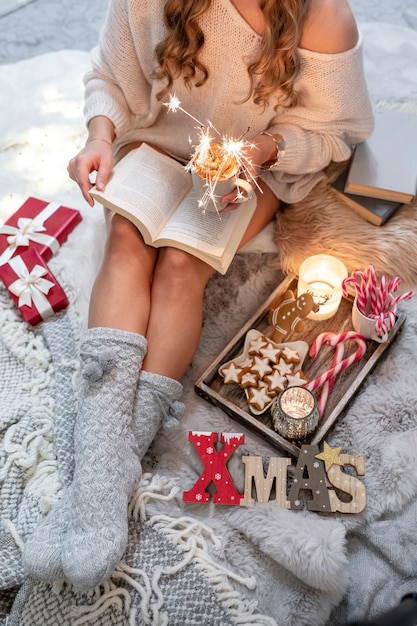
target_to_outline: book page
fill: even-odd
[[[158,152],[146,144],[142,144],[140,148],[130,151],[115,167],[112,176],[106,187],[105,192],[101,194],[95,190],[94,196],[110,202],[115,208],[120,207],[125,215],[130,214],[144,225],[154,239],[192,185],[191,176],[182,165],[173,159]]]
[[[196,194],[192,189],[177,209],[174,215],[160,232],[158,240],[174,240],[196,248],[211,255],[220,257],[228,245],[236,249],[256,207],[256,201],[244,203],[236,210],[224,213],[218,213],[212,210],[204,210],[198,206]]]

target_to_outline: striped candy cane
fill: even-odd
[[[396,306],[397,303],[403,300],[408,300],[412,298],[414,294],[412,291],[410,291],[395,297],[391,299],[389,303],[389,307],[390,309]]]
[[[375,318],[375,331],[378,336],[382,336],[390,331],[393,327],[395,323],[396,319],[396,315],[394,311],[384,311],[379,314],[375,316],[369,316]]]
[[[318,403],[320,418],[323,416],[326,405],[330,394],[335,382],[336,378],[332,377],[323,384]],[[336,348],[331,367],[334,367],[343,360],[344,354],[344,343],[337,343]]]
[[[386,277],[387,276],[383,275],[380,282],[377,295],[376,302],[376,308],[374,313],[378,313],[384,310],[387,302],[390,298],[390,294],[386,282]]]
[[[376,316],[375,327],[375,331],[377,335],[381,337],[386,334],[388,333],[388,324],[385,319],[385,315],[384,313],[380,313],[380,314]]]
[[[367,272],[368,279],[367,282],[367,287],[368,299],[370,306],[370,313],[377,313],[377,298],[378,294],[377,289],[377,280],[375,267],[372,263],[368,265]]]
[[[320,350],[323,345],[326,344],[330,345],[330,342],[335,339],[336,334],[331,332],[324,332],[317,336],[310,349],[309,353],[312,358],[316,357]]]
[[[351,284],[354,285],[358,308],[365,315],[366,307],[368,302],[367,279],[367,275],[361,270],[354,270],[351,275],[352,276],[346,278],[342,283],[342,288],[343,296],[346,297],[348,296],[347,284]]]
[[[401,278],[397,276],[396,275],[389,283],[387,289],[389,293],[395,293],[398,289],[401,283]]]
[[[325,340],[319,335],[317,339],[317,347],[314,342],[309,354],[312,356],[318,353],[318,348],[322,346],[325,342],[330,345],[335,346],[348,340],[353,340],[357,345],[357,349],[350,356],[343,359],[335,365],[330,367],[328,370],[305,385],[305,388],[310,391],[314,391],[320,387],[327,381],[333,378],[357,361],[365,354],[367,346],[364,337],[353,331],[346,331],[338,335],[330,333],[324,333],[328,336]]]

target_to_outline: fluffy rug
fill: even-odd
[[[367,379],[327,440],[347,453],[366,456],[367,507],[360,515],[327,517],[303,511],[288,511],[269,503],[246,508],[183,504],[181,490],[192,487],[201,472],[200,462],[187,441],[187,431],[245,432],[246,442],[232,457],[228,467],[239,490],[243,490],[242,454],[263,456],[264,463],[281,454],[195,394],[194,382],[284,276],[283,272],[296,271],[302,259],[317,252],[335,252],[352,269],[374,262],[380,272],[400,276],[417,290],[415,259],[417,207],[404,207],[384,228],[372,227],[336,201],[326,185],[319,186],[306,201],[279,213],[276,223],[236,258],[226,276],[216,276],[206,289],[204,328],[199,349],[184,380],[186,413],[178,428],[162,430],[145,459],[146,476],[131,503],[129,548],[110,582],[88,594],[75,593],[68,585],[49,587],[26,578],[19,561],[23,543],[40,519],[55,503],[72,476],[72,427],[76,402],[77,352],[79,339],[86,322],[89,291],[101,257],[104,232],[101,210],[87,207],[66,174],[66,163],[86,137],[82,121],[82,75],[88,65],[88,54],[75,51],[62,51],[0,68],[0,89],[9,96],[0,103],[0,210],[4,219],[30,195],[79,208],[85,218],[49,264],[70,298],[70,308],[32,330],[21,320],[4,289],[0,289],[0,623],[8,626],[168,624],[176,626],[242,624],[303,626],[339,626],[350,620],[373,616],[396,605],[405,593],[417,590],[417,564],[414,542],[417,506],[416,407],[417,297],[401,307],[408,317],[389,354]],[[367,72],[375,104],[417,112],[417,49],[414,32],[379,24],[363,24]]]
[[[35,0],[0,0],[0,17],[5,16],[34,1]]]

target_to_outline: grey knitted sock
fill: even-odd
[[[167,427],[173,426],[182,415],[185,406],[179,401],[184,387],[177,381],[160,375],[145,371],[140,371],[134,404],[132,425],[136,440],[139,460],[142,460],[163,422]],[[28,574],[43,581],[51,584],[55,581],[64,579],[65,575],[63,571],[61,553],[70,517],[70,508],[72,504],[71,485],[67,490],[63,497],[36,529],[32,536],[26,541],[23,557],[23,564]]]
[[[180,400],[183,390],[183,385],[176,380],[157,374],[142,370],[140,374],[133,415],[133,428],[139,451],[139,458],[142,459],[152,442],[162,424],[168,427],[175,425],[184,412],[184,404]]]
[[[62,545],[68,525],[69,515],[69,508],[70,498],[67,492],[63,497],[54,507],[36,528],[34,532],[26,541],[22,558],[22,563],[24,568],[28,574],[47,583],[63,580],[65,577],[62,566],[61,557]]]
[[[118,564],[126,548],[128,532],[127,513],[128,501],[140,478],[141,468],[136,444],[132,429],[132,418],[133,406],[139,372],[146,349],[146,340],[141,336],[130,332],[107,328],[93,328],[86,332],[81,351],[81,361],[82,365],[78,415],[74,433],[75,467],[69,502],[69,523],[62,550],[62,565],[66,577],[77,589],[88,590],[105,581]]]

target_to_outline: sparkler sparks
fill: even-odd
[[[175,113],[179,110],[186,114],[189,117],[198,123],[201,127],[203,126],[200,121],[180,106],[180,102],[178,98],[174,95],[170,95],[170,100],[168,103],[164,103],[166,107],[167,105],[168,110]]]
[[[231,190],[234,182],[238,182],[238,177],[242,176],[259,189],[259,186],[254,176],[250,158],[246,155],[245,151],[254,145],[245,140],[243,135],[238,139],[223,136],[210,122],[204,124],[182,107],[178,98],[171,94],[169,102],[165,103],[169,111],[175,113],[180,110],[198,124],[199,132],[199,140],[189,161],[186,166],[187,170],[192,172],[204,180],[204,192],[198,203],[199,207],[205,210],[209,202],[213,203],[218,213],[219,197],[225,194],[216,194],[216,188],[219,182],[225,181],[230,179],[232,183]],[[239,187],[235,187],[238,200],[245,197]]]

